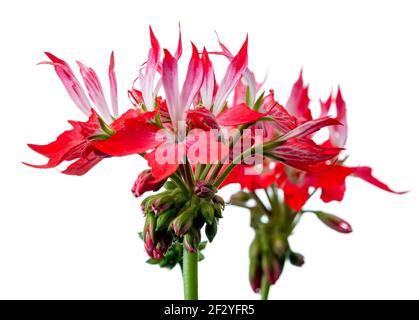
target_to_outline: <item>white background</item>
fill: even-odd
[[[345,202],[326,205],[313,201],[309,207],[325,209],[350,220],[355,232],[348,236],[333,233],[310,216],[305,217],[292,240],[294,249],[305,254],[307,263],[302,269],[287,267],[279,284],[272,289],[271,299],[311,298],[419,298],[419,278],[418,235],[419,217],[417,194],[419,177],[417,168],[419,43],[418,38],[419,22],[417,1],[138,1],[37,1],[0,2],[1,157],[0,194],[0,298],[74,298],[183,299],[180,270],[169,272],[143,263],[147,258],[137,234],[143,223],[138,201],[131,196],[130,189],[137,174],[146,166],[137,156],[107,160],[83,177],[68,177],[53,169],[45,171],[25,167],[19,161],[43,163],[44,159],[27,148],[25,143],[47,143],[68,127],[66,119],[85,120],[83,116],[72,103],[50,66],[36,66],[37,62],[44,60],[43,51],[47,50],[71,62],[77,59],[95,68],[106,84],[107,63],[111,50],[115,50],[121,105],[129,106],[125,93],[149,50],[148,25],[152,25],[162,45],[174,51],[177,40],[177,22],[182,24],[186,57],[191,52],[187,41],[192,40],[200,47],[216,48],[215,28],[226,43],[236,52],[248,31],[250,38],[250,64],[261,79],[269,69],[268,87],[275,88],[280,101],[285,101],[301,66],[310,85],[310,94],[313,99],[326,98],[330,89],[340,83],[348,106],[350,136],[347,147],[351,164],[371,165],[376,175],[398,190],[409,189],[413,191],[405,196],[391,195],[355,179],[349,180]],[[200,266],[200,294],[203,299],[255,299],[247,280],[247,249],[252,236],[247,211],[228,208],[216,239],[205,252],[207,258]]]

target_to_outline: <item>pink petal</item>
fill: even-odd
[[[174,57],[176,60],[179,60],[181,56],[183,51],[182,42],[181,27],[179,22],[179,31],[178,46],[176,51]]]
[[[188,109],[197,93],[198,93],[202,83],[203,72],[202,63],[196,46],[192,42],[192,56],[190,60],[186,77],[182,90],[180,97],[180,103],[181,109],[179,110],[181,115],[181,120],[184,120],[185,116],[185,111]]]
[[[330,132],[330,139],[333,145],[339,147],[344,147],[347,141],[348,129],[346,111],[346,103],[343,98],[340,87],[339,86],[335,102],[336,103],[337,119],[339,121],[344,125],[342,126],[329,128]]]
[[[111,100],[113,115],[114,118],[119,118],[118,103],[117,84],[115,70],[114,71],[115,65],[114,52],[112,52],[109,65],[109,76],[110,86]]]
[[[333,98],[332,94],[330,94],[327,100],[323,102],[323,101],[320,100],[321,112],[320,117],[324,117],[328,115],[331,107],[332,101],[333,103]]]
[[[296,128],[297,126],[297,119],[293,116],[288,113],[286,109],[275,100],[274,96],[274,92],[275,91],[271,90],[269,95],[264,98],[262,105],[260,109],[261,112],[266,112],[274,121],[275,126],[278,128],[281,134],[284,134]]]
[[[44,62],[40,64],[52,64],[58,76],[62,82],[64,86],[70,97],[76,105],[85,115],[90,116],[91,112],[91,107],[87,97],[82,87],[68,64],[64,61],[58,58],[51,53],[45,52],[45,53],[52,62]]]
[[[312,134],[316,132],[322,128],[328,126],[333,126],[342,125],[340,122],[333,118],[327,117],[323,117],[325,118],[321,118],[314,120],[306,122],[285,134],[285,135],[281,136],[281,140],[285,141],[293,138],[304,137]]]
[[[175,129],[178,124],[178,120],[182,119],[181,111],[179,105],[179,96],[178,73],[177,60],[171,55],[169,51],[165,49],[164,52],[165,55],[163,60],[162,69],[162,83],[166,96],[169,114],[173,125]]]
[[[203,80],[202,85],[200,91],[201,96],[203,105],[209,109],[212,105],[213,98],[214,94],[215,82],[215,75],[213,66],[211,61],[210,61],[208,53],[205,47],[204,47],[202,55],[203,75]]]
[[[154,110],[155,97],[154,92],[154,81],[157,70],[160,57],[160,46],[158,41],[153,32],[151,27],[149,27],[150,33],[151,48],[149,51],[149,53],[144,75],[143,77],[141,73],[140,79],[142,92],[145,104],[148,110]]]
[[[80,68],[80,71],[89,95],[91,99],[97,107],[100,113],[109,124],[112,120],[111,114],[110,114],[108,105],[106,101],[102,87],[99,79],[95,71],[91,68],[85,66],[81,62],[77,61]]]
[[[218,114],[223,106],[229,95],[234,88],[240,80],[244,72],[247,68],[248,58],[247,50],[248,44],[248,36],[246,39],[242,47],[238,53],[233,59],[230,64],[222,81],[219,87],[215,100],[213,108],[214,114]]]

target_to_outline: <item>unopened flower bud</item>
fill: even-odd
[[[247,192],[241,191],[240,191],[231,196],[230,200],[231,204],[236,205],[243,205],[248,202],[251,198],[249,194]]]
[[[262,271],[259,259],[250,259],[249,276],[250,286],[251,284],[252,289],[255,293],[259,292],[261,287]]]
[[[217,233],[218,229],[218,221],[216,218],[212,224],[208,224],[207,222],[205,229],[205,233],[210,243],[211,242],[214,240],[214,239]]]
[[[179,237],[181,237],[187,233],[192,226],[195,217],[196,209],[195,207],[189,207],[173,220],[172,225],[173,230],[175,234]]]
[[[164,185],[165,189],[168,190],[172,190],[176,189],[177,186],[176,185],[173,181],[168,180]]]
[[[334,215],[319,211],[315,211],[317,212],[314,212],[321,221],[326,225],[337,232],[347,234],[352,233],[352,228],[349,223],[338,217]]]
[[[149,212],[146,216],[145,225],[144,223],[143,235],[145,235],[148,233],[150,234],[151,240],[152,241],[154,241],[154,235],[156,227],[156,218],[154,214],[150,213]]]
[[[264,254],[262,257],[262,268],[264,273],[268,280],[271,285],[274,285],[280,277],[282,272],[282,268],[278,260],[274,258],[271,254]]]
[[[225,207],[225,202],[223,198],[217,195],[215,195],[213,199],[213,202],[216,204],[222,205],[221,206],[224,211]]]
[[[298,267],[302,267],[305,263],[305,259],[304,256],[298,253],[294,252],[291,251],[289,256],[289,260],[291,264]]]
[[[171,242],[169,236],[165,233],[155,233],[155,238],[153,241],[153,237],[150,232],[150,226],[147,226],[145,241],[145,249],[150,258],[157,260],[161,260],[164,256],[170,246]]]
[[[165,181],[166,180],[160,181],[152,176],[151,171],[152,170],[146,170],[142,172],[141,172],[137,178],[132,189],[132,192],[135,197],[139,197],[145,193],[145,192],[152,191],[157,191],[164,185]]]
[[[156,226],[156,230],[164,230],[168,228],[171,222],[174,218],[176,215],[176,214],[175,210],[167,210],[159,215],[157,218]]]
[[[151,195],[153,196],[146,197],[141,203],[141,209],[145,215],[146,214],[151,210],[151,207],[153,203],[158,197],[158,195]]]
[[[174,199],[172,196],[168,195],[164,195],[164,196],[158,198],[154,201],[153,202],[151,207],[153,211],[156,215],[158,215],[163,212],[167,210],[172,206]]]
[[[204,181],[198,181],[196,184],[194,191],[197,196],[201,198],[212,198],[217,191],[214,187],[208,184]]]
[[[214,211],[214,213],[215,217],[220,219],[223,218],[222,211],[223,213],[223,209],[221,205],[219,204],[214,203],[213,207]]]
[[[205,201],[204,200],[201,204],[200,210],[203,217],[208,224],[212,224],[214,221],[215,216],[214,215],[214,208],[209,202]]]
[[[199,245],[201,241],[201,235],[199,230],[193,227],[192,227],[184,237],[184,244],[187,250],[191,253],[195,253],[198,251]]]
[[[259,239],[256,237],[252,242],[250,246],[249,253],[250,260],[251,259],[259,259],[261,254],[261,249]]]

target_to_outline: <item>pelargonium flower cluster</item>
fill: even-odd
[[[231,197],[231,203],[236,206],[248,208],[251,213],[251,224],[256,234],[250,248],[250,283],[254,292],[260,292],[266,298],[269,291],[269,286],[275,284],[280,277],[287,259],[292,265],[300,267],[305,263],[304,256],[293,251],[288,240],[304,214],[314,214],[328,227],[340,233],[348,234],[352,232],[351,224],[336,216],[319,210],[305,209],[305,205],[314,194],[320,191],[320,199],[325,203],[343,200],[346,189],[346,178],[351,176],[359,178],[387,192],[401,194],[405,192],[396,192],[372,175],[372,168],[365,166],[349,166],[345,164],[349,155],[340,154],[335,157],[316,163],[309,170],[278,161],[281,155],[274,151],[269,158],[264,161],[261,174],[250,176],[246,179],[242,179],[244,171],[250,169],[243,165],[236,166],[223,184],[240,183],[242,190]],[[332,92],[326,101],[320,101],[320,118],[327,117],[333,106],[337,119],[343,126],[330,126],[328,138],[320,145],[326,149],[335,148],[344,148],[347,140],[348,130],[346,105],[339,87],[336,93]],[[304,84],[302,73],[294,85],[285,108],[300,127],[313,121],[311,100],[308,95],[308,86]],[[254,206],[249,200],[255,201]],[[300,154],[296,159],[301,159]]]
[[[70,175],[84,175],[103,160],[110,157],[139,156],[147,161],[149,168],[139,173],[131,190],[136,198],[152,191],[142,202],[141,208],[145,216],[144,230],[141,234],[152,262],[172,266],[179,262],[184,264],[185,279],[191,279],[187,266],[196,263],[204,244],[201,240],[201,230],[205,229],[208,240],[212,241],[217,233],[219,220],[225,208],[224,200],[217,194],[219,189],[228,184],[238,182],[248,191],[276,186],[284,190],[286,207],[297,214],[309,196],[308,191],[310,187],[321,189],[324,200],[339,200],[343,195],[345,178],[351,174],[384,188],[372,175],[368,167],[345,167],[339,156],[346,140],[346,110],[340,93],[322,104],[322,115],[313,120],[308,104],[307,89],[299,78],[285,108],[276,101],[273,90],[261,92],[262,85],[248,66],[248,37],[235,55],[219,40],[220,50],[213,51],[191,45],[192,52],[183,82],[179,77],[179,62],[183,57],[183,45],[180,31],[176,52],[163,49],[150,27],[150,49],[145,63],[141,64],[138,75],[128,93],[131,106],[125,112],[120,112],[115,67],[115,58],[112,52],[109,65],[110,102],[106,96],[96,71],[80,62],[77,62],[84,87],[68,63],[50,53],[46,53],[49,61],[40,63],[52,66],[73,102],[87,116],[87,121],[69,121],[72,128],[59,135],[55,141],[45,145],[28,144],[30,148],[49,159],[44,165],[26,164],[36,168],[54,168],[64,163],[70,163],[62,173]],[[224,56],[229,62],[222,79],[216,79],[212,56]],[[277,278],[279,269],[275,260],[262,258],[262,263],[272,284]],[[323,144],[314,143],[313,134],[325,127],[329,127],[330,139]],[[333,102],[339,110],[336,118],[327,114]],[[185,298],[197,298],[197,294],[185,288]],[[179,253],[179,247],[185,251],[183,258]]]

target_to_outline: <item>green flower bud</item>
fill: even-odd
[[[205,201],[204,200],[201,204],[200,211],[202,215],[206,222],[206,223],[211,224],[214,222],[214,208],[209,202]]]
[[[177,188],[176,184],[172,181],[170,181],[170,180],[166,182],[164,186],[166,190],[173,190]]]
[[[211,242],[214,240],[214,239],[217,233],[218,229],[218,221],[216,218],[215,221],[211,224],[206,224],[205,231],[207,237],[210,243]]]
[[[193,227],[191,227],[187,234],[184,237],[184,245],[189,252],[192,253],[196,253],[198,250],[201,239],[201,236],[200,231]]]
[[[214,203],[213,208],[214,209],[214,213],[215,217],[220,219],[223,218],[222,212],[223,212],[222,206],[219,204]]]
[[[243,205],[247,203],[251,198],[250,194],[246,193],[248,192],[240,191],[231,196],[230,200],[231,204],[236,205]]]
[[[249,274],[249,279],[252,289],[255,293],[259,292],[261,287],[262,271],[261,264],[259,259],[250,259]]]
[[[294,252],[291,251],[289,256],[289,260],[291,264],[298,267],[302,267],[305,263],[305,259],[304,256],[298,253]]]
[[[176,215],[176,211],[172,209],[170,209],[160,214],[157,218],[156,226],[156,230],[162,230],[167,229],[172,221],[175,217]]]
[[[216,204],[222,205],[221,206],[224,211],[225,207],[225,202],[223,198],[217,195],[215,195],[213,199],[213,202]]]
[[[193,206],[186,209],[179,215],[173,220],[172,225],[173,230],[175,234],[179,237],[181,237],[187,233],[192,226],[193,224],[194,219],[196,215],[196,208],[197,207]]]
[[[259,259],[259,258],[261,254],[261,249],[259,240],[256,236],[255,238],[252,242],[250,246],[249,253],[250,260],[251,259]]]

